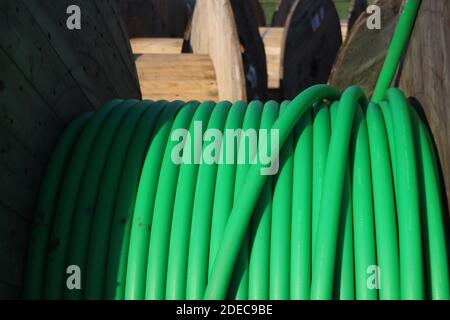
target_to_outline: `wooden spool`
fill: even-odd
[[[265,16],[264,11],[259,1],[260,0],[250,0],[250,3],[253,16],[256,21],[258,26],[261,27],[266,26]]]
[[[281,68],[281,94],[284,99],[292,99],[302,91],[312,85],[320,83],[326,83],[329,76],[338,51],[341,45],[342,41],[340,26],[340,21],[333,3],[331,0],[297,0],[292,9],[286,23],[285,32],[281,47],[282,49],[281,55],[282,59],[280,64]]]
[[[265,50],[267,64],[268,82],[268,90],[275,90],[279,89],[280,85],[280,74],[281,68],[280,66],[281,62],[282,42],[285,29],[280,27],[263,27],[259,29],[262,40],[263,39]]]
[[[364,12],[367,6],[367,0],[351,0],[349,8],[349,16],[348,21],[344,20],[341,20],[341,27],[342,39],[345,40],[349,31],[352,27],[357,18]],[[295,0],[281,0],[279,6],[272,19],[272,27],[284,27],[289,16],[291,10],[293,6],[296,2]]]
[[[348,31],[350,31],[355,23],[359,16],[364,13],[367,7],[367,0],[353,0],[351,4],[349,12],[348,27]]]
[[[450,110],[449,102],[450,98],[450,6],[448,0],[434,0],[432,1],[422,1],[422,3],[400,75],[399,87],[409,96],[414,97],[421,106],[432,132],[439,156],[442,174],[445,186],[447,201],[450,201]]]
[[[241,54],[241,49],[236,26],[231,5],[228,0],[197,0],[192,20],[190,39],[190,43],[194,53],[209,55],[211,59],[215,69],[219,95],[219,100],[246,100],[245,77]]]
[[[366,24],[367,14],[362,14],[357,20],[350,35],[345,43],[340,50],[335,64],[330,77],[329,83],[340,90],[343,90],[352,85],[357,85],[361,86],[369,97],[372,95],[376,81],[386,56],[387,50],[396,26],[400,9],[402,4],[402,0],[379,0],[375,4],[381,7],[381,30],[376,29],[372,30],[368,29]]]
[[[280,87],[280,81],[283,77],[284,69],[290,78],[292,73],[292,60],[297,60],[296,64],[300,63],[300,57],[304,57],[305,54],[310,57],[308,61],[314,59],[315,53],[310,50],[306,51],[311,40],[317,37],[320,42],[321,39],[330,40],[326,37],[336,36],[328,43],[333,44],[334,49],[328,52],[331,54],[336,53],[340,35],[337,29],[333,32],[329,32],[323,29],[313,34],[312,31],[305,35],[302,41],[302,34],[309,23],[307,18],[301,22],[302,16],[310,6],[307,1],[296,1],[290,7],[290,13],[288,18],[284,27],[280,27],[260,28],[260,33],[264,42],[266,55],[268,75],[268,87],[273,99],[280,99],[278,91]],[[334,14],[335,10],[328,9],[327,13],[324,17],[323,25],[335,26],[339,26],[339,21]],[[331,64],[335,58],[331,56],[324,60],[328,62],[328,70]],[[310,79],[302,87],[307,87],[318,80]],[[326,81],[328,76],[326,72],[321,72],[325,74],[320,76],[321,82]],[[288,0],[280,3],[280,9],[287,7]],[[298,94],[298,86],[291,89],[294,95]],[[285,89],[296,85],[286,82]],[[307,63],[305,63],[305,72],[309,72],[307,68]],[[290,46],[286,51],[285,48],[286,43]],[[328,2],[328,8],[334,4]],[[321,60],[324,56],[316,56]],[[322,5],[319,1],[319,6]],[[324,35],[325,32],[329,33]],[[303,47],[298,46],[303,45]]]
[[[189,18],[189,10],[185,0],[118,0],[120,11],[130,38],[141,37],[183,37],[184,32]]]
[[[272,21],[271,26],[274,27],[284,27],[287,20],[292,7],[295,4],[296,0],[281,0],[272,18]]]
[[[57,139],[68,122],[80,113],[94,109],[113,98],[141,98],[134,62],[126,33],[119,21],[119,13],[113,1],[37,0],[1,0],[0,5],[0,192],[0,234],[2,238],[0,252],[0,298],[17,298],[22,284],[22,273],[29,228],[44,169]],[[82,10],[82,30],[68,30],[66,26],[67,8],[72,4],[79,5]]]
[[[234,19],[237,29],[239,39],[242,50],[242,58],[246,82],[246,91],[248,100],[266,100],[267,96],[267,75],[266,58],[264,48],[264,44],[260,36],[257,21],[255,18],[252,7],[253,0],[230,0],[233,12]]]
[[[156,96],[168,99],[178,99],[183,98],[187,100],[195,99],[206,100],[241,100],[266,99],[267,83],[267,75],[264,48],[252,11],[252,0],[239,1],[221,0],[197,0],[191,23],[189,23],[184,43],[182,38],[173,39],[161,38],[137,38],[131,39],[133,51],[137,56],[137,64],[143,97],[152,99]],[[189,52],[200,57],[193,58],[184,55],[178,60],[170,56],[151,60],[142,56],[148,54],[180,54]],[[187,61],[189,61],[190,71],[199,74],[195,77],[179,77]],[[156,67],[159,71],[160,79],[154,80],[147,76]],[[202,79],[206,84],[199,87],[198,83],[200,74],[206,75]],[[167,80],[167,90],[159,90]],[[207,88],[202,96],[200,88]],[[185,82],[174,86],[174,81]],[[208,65],[212,68],[211,72],[205,69]],[[178,67],[180,71],[170,75]],[[211,63],[205,63],[205,59],[210,59]],[[211,74],[215,74],[215,81],[211,78]],[[190,43],[187,51],[185,43]],[[197,72],[194,66],[198,63]],[[154,66],[157,62],[162,65]],[[169,73],[163,77],[164,72]],[[211,88],[217,86],[215,90]]]

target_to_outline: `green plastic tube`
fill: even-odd
[[[43,291],[43,277],[45,270],[45,259],[51,230],[51,226],[54,216],[55,207],[60,188],[63,182],[64,172],[69,159],[79,136],[85,125],[92,116],[92,113],[86,113],[77,117],[65,130],[63,134],[60,138],[49,162],[47,171],[42,183],[36,207],[36,212],[34,216],[32,232],[30,236],[25,274],[23,299],[41,299]]]
[[[249,270],[249,281],[248,298],[252,300],[265,300],[269,299],[269,283],[270,261],[271,222],[272,210],[272,199],[273,177],[268,177],[260,196],[254,212],[250,226],[250,247]],[[278,116],[279,106],[275,101],[268,101],[264,106],[261,118],[260,130],[270,130]],[[259,143],[260,150],[267,150],[270,157],[270,152],[272,145],[271,136],[268,134],[264,136],[261,132]]]
[[[83,174],[96,137],[102,125],[109,114],[113,110],[115,106],[123,101],[118,100],[113,100],[105,105],[98,111],[93,116],[84,128],[67,165],[63,184],[61,186],[60,194],[56,206],[49,243],[49,248],[47,253],[46,270],[44,285],[44,298],[49,299],[61,299],[65,285],[65,280],[64,278],[66,273],[65,256],[68,244],[72,218]],[[130,102],[123,102],[125,104],[130,104]]]

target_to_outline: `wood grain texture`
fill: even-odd
[[[405,59],[400,79],[400,87],[407,95],[415,98],[421,105],[431,129],[438,151],[446,191],[447,201],[450,201],[450,108],[449,104],[450,98],[450,2],[445,0],[422,1],[421,6]]]
[[[210,100],[217,101],[219,97],[217,82],[212,61],[208,55],[186,54],[146,54],[138,57],[136,61],[138,69],[142,93],[144,99],[158,100],[162,99],[169,100],[180,100],[187,101],[192,100],[205,101]]]
[[[138,79],[131,48],[114,0],[47,0],[1,0],[0,5],[0,225],[0,297],[17,297],[21,289],[24,252],[23,243],[28,234],[29,226],[45,166],[57,140],[67,123],[80,113],[94,109],[112,98],[140,98]],[[66,26],[67,7],[73,4],[81,7],[81,30],[68,30]]]
[[[267,63],[268,81],[268,89],[278,89],[280,86],[280,76],[281,48],[284,28],[278,27],[263,27],[259,29],[265,46],[265,50]]]
[[[245,75],[241,52],[241,47],[231,5],[228,0],[197,0],[192,22],[190,39],[190,43],[194,53],[201,54],[210,55],[216,73],[219,96],[219,100],[227,100],[234,101],[247,99]]]
[[[133,54],[174,54],[181,53],[184,39],[180,38],[134,38],[130,40],[132,48]]]
[[[367,14],[362,14],[357,20],[348,38],[340,50],[330,76],[329,83],[337,88],[341,91],[352,85],[359,85],[364,89],[368,98],[373,94],[374,87],[382,66],[396,25],[398,20],[398,14],[403,0],[380,0],[375,3],[381,7],[381,30],[371,30],[366,27]]]

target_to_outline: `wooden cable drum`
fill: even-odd
[[[0,5],[0,188],[0,224],[2,228],[2,249],[0,253],[0,298],[18,298],[22,282],[22,274],[25,245],[36,199],[44,169],[56,141],[65,127],[76,115],[96,108],[112,98],[141,98],[134,62],[126,32],[120,22],[118,10],[113,1],[49,0],[1,0]],[[82,9],[81,30],[69,30],[66,25],[66,10],[71,5],[77,5]]]
[[[184,32],[190,15],[188,6],[185,0],[118,0],[120,11],[130,38],[141,37],[183,37]]]
[[[285,31],[284,28],[278,27],[260,27],[260,35],[263,40],[264,44],[266,57],[268,78],[268,89],[272,91],[277,91],[280,86],[280,76],[281,50],[283,35]]]
[[[263,42],[260,37],[256,20],[253,13],[252,0],[239,1],[231,0],[197,0],[192,18],[186,30],[184,40],[180,37],[171,39],[158,37],[132,38],[131,42],[133,51],[137,56],[138,71],[144,98],[152,99],[155,95],[159,97],[162,91],[166,93],[165,99],[178,99],[182,97],[187,100],[195,98],[202,100],[229,100],[266,99],[267,85],[267,73]],[[183,67],[188,60],[191,72],[195,72],[195,65],[199,63],[197,72],[208,75],[201,79],[209,84],[199,86],[192,77],[177,77],[176,74],[183,73]],[[169,56],[165,61],[161,56],[157,61],[162,65],[154,66],[154,61],[140,56],[144,54],[177,54],[177,53],[201,55],[198,59],[182,56],[179,61]],[[156,67],[159,71],[160,79],[149,77],[149,70],[155,70]],[[216,78],[213,82],[205,68],[208,65],[212,67]],[[169,86],[166,90],[157,90],[165,83]],[[177,66],[181,69],[177,72],[163,76],[166,72],[174,72]],[[174,85],[175,81],[186,81],[183,85]],[[202,97],[199,91],[202,87],[207,89]],[[211,63],[203,63],[209,57]],[[214,85],[218,86],[216,90],[211,89]],[[152,88],[152,83],[160,82]]]
[[[342,41],[340,22],[334,3],[330,0],[297,0],[293,7],[286,23],[285,32],[281,47],[282,51],[281,55],[282,59],[280,64],[281,68],[281,94],[284,99],[292,99],[300,92],[312,85],[327,82],[338,51],[341,45]]]
[[[253,0],[230,0],[237,29],[239,39],[242,49],[242,57],[246,81],[247,100],[266,100],[267,94],[267,75],[266,58],[264,48],[264,44],[260,36],[258,26],[253,11]]]
[[[281,0],[272,18],[272,21],[271,26],[274,27],[284,27],[287,20],[292,7],[296,1],[297,0]]]
[[[259,0],[250,0],[250,4],[252,12],[253,15],[256,21],[258,26],[261,27],[265,26],[266,24],[264,11],[261,5]]]
[[[402,5],[402,0],[379,0],[375,4],[379,6],[381,10],[381,22],[382,28],[379,30],[376,29],[372,30],[368,29],[366,23],[368,16],[365,12],[357,20],[346,42],[341,48],[332,71],[330,78],[329,83],[341,90],[346,88],[351,85],[359,85],[364,89],[368,96],[372,95],[376,81],[386,56],[387,50],[397,23],[397,19]]]
[[[442,174],[446,189],[447,201],[450,201],[450,109],[449,105],[450,93],[450,6],[449,0],[429,0],[422,3],[401,71],[399,85],[406,94],[415,98],[420,105],[431,129],[437,149],[441,166]]]
[[[362,13],[364,13],[367,7],[367,0],[353,0],[350,7],[348,23],[348,31],[350,31],[355,23],[356,21]]]
[[[197,0],[192,20],[191,30],[189,40],[194,54],[209,54],[214,65],[218,83],[220,100],[231,100],[264,99],[267,87],[267,75],[263,44],[260,38],[257,25],[252,14],[250,0],[241,1],[229,0]]]

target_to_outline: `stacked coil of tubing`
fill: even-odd
[[[447,253],[443,223],[442,192],[440,188],[436,156],[428,129],[398,89],[390,89],[383,100],[378,103],[368,102],[360,88],[352,86],[341,95],[334,89],[325,85],[318,85],[306,90],[290,103],[222,102],[111,101],[97,111],[80,116],[66,130],[55,150],[42,187],[31,243],[25,297],[56,299],[178,299],[225,298],[248,299],[413,299],[449,297]],[[184,129],[193,134],[198,121],[207,129],[278,129],[280,142],[279,170],[276,176],[261,175],[260,170],[265,167],[258,159],[255,164],[173,163],[172,152],[177,143],[171,137],[175,130]],[[82,290],[69,290],[66,285],[66,268],[72,264],[82,269]],[[368,284],[368,270],[376,266],[380,285],[377,291]],[[238,151],[248,146],[241,140]]]

